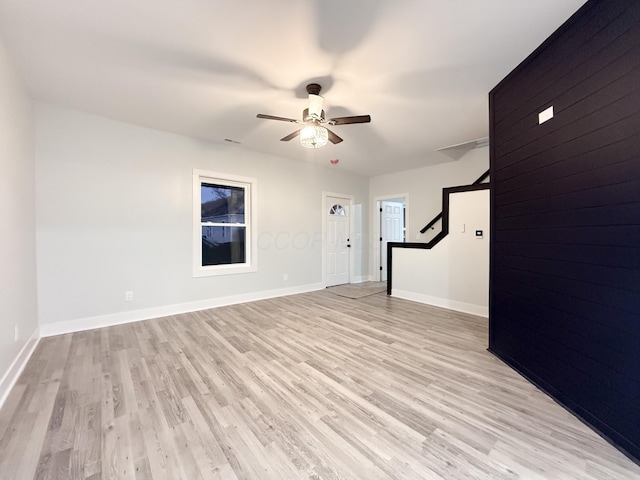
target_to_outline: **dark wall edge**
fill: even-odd
[[[489,287],[489,346],[487,350],[521,375],[603,438],[636,464],[640,466],[640,447],[626,438],[575,403],[538,377],[532,374],[523,366],[509,357],[493,349],[492,306],[494,302],[493,273],[493,260],[490,260]],[[495,172],[495,140],[493,125],[495,125],[494,109],[492,108],[494,95],[515,76],[523,70],[537,57],[542,54],[563,34],[572,27],[576,20],[586,13],[593,7],[594,3],[588,1],[581,7],[529,55],[523,60],[498,83],[488,94],[489,110],[490,140],[489,144],[490,158],[490,170]],[[490,239],[496,238],[494,228],[495,192],[492,188],[490,195]],[[492,239],[489,248],[490,259],[494,258],[494,243]]]
[[[625,437],[621,436],[615,431],[580,407],[564,395],[538,377],[532,374],[528,369],[509,357],[493,350],[490,345],[487,351],[509,366],[528,381],[534,385],[553,400],[597,433],[636,464],[640,465],[640,460],[637,455],[638,450],[638,446],[628,441]]]

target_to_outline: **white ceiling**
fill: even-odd
[[[241,143],[237,147],[328,165],[331,158],[341,160],[337,167],[371,176],[453,160],[435,149],[488,136],[488,92],[585,2],[581,0],[97,0],[0,0],[0,31],[32,95],[39,100],[66,106],[143,126],[217,142],[232,139]],[[313,81],[322,84],[327,117],[370,114],[373,123],[331,127],[345,142],[312,151],[301,148],[297,140],[281,143],[279,139],[295,130],[297,125],[255,118],[257,113],[299,118],[307,105],[305,85]]]

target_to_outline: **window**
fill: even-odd
[[[336,204],[331,207],[331,208],[329,212],[329,215],[333,215],[346,216],[346,212],[344,208],[340,205]]]
[[[255,217],[256,179],[233,176],[198,170],[194,170],[193,176],[194,244],[194,277],[251,272],[256,270],[256,242],[254,233]]]

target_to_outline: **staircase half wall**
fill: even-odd
[[[448,235],[431,249],[415,248],[393,248],[393,281],[391,294],[397,297],[482,316],[488,317],[489,275],[489,189],[449,193],[449,204]]]

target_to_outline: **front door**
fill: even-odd
[[[331,286],[349,283],[350,251],[350,199],[327,196],[325,204],[326,225],[325,250],[325,282],[326,286]]]

